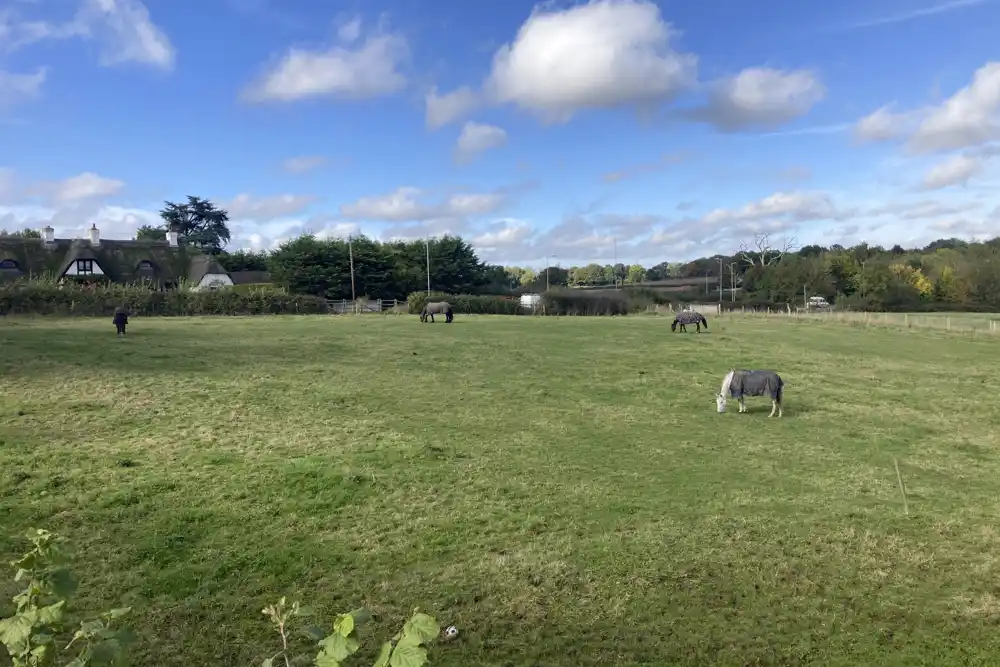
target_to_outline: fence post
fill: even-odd
[[[950,331],[951,329],[951,325],[950,316],[947,316],[946,319],[946,330]]]

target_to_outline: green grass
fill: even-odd
[[[441,666],[754,665],[996,666],[1000,649],[1000,413],[999,340],[959,334],[771,318],[715,318],[710,334],[670,334],[668,318],[513,318],[458,316],[454,324],[420,325],[415,316],[135,319],[128,340],[117,340],[110,320],[7,320],[0,323],[0,553],[4,562],[25,549],[22,532],[35,525],[70,537],[81,589],[74,608],[85,613],[131,603],[139,639],[135,665],[256,665],[276,644],[259,610],[282,595],[304,598],[328,625],[334,613],[366,604],[380,615],[366,655],[417,606],[463,631],[459,641],[431,647],[431,660]],[[750,414],[715,414],[713,395],[725,371],[732,365],[778,369],[787,382],[784,419],[768,419],[769,400],[749,399]],[[910,516],[904,515],[892,460],[898,456],[908,487]],[[0,612],[14,587],[3,582]]]

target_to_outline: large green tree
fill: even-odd
[[[165,232],[172,228],[177,231],[181,240],[187,245],[213,255],[219,254],[230,240],[230,231],[228,227],[229,216],[227,211],[216,207],[210,200],[188,195],[188,201],[180,204],[167,201],[160,213],[163,223],[162,227]]]

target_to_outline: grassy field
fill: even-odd
[[[74,608],[90,613],[123,603],[135,606],[136,666],[257,665],[277,644],[259,610],[282,595],[303,598],[327,624],[335,613],[366,604],[380,615],[365,656],[417,606],[463,631],[460,640],[430,649],[435,666],[782,665],[995,666],[1000,654],[1000,375],[1000,338],[774,318],[713,319],[710,334],[670,334],[668,318],[512,318],[459,316],[453,325],[420,325],[415,317],[316,317],[134,320],[128,340],[117,340],[109,320],[5,320],[0,328],[0,560],[24,551],[23,530],[41,526],[70,537],[81,589]],[[774,368],[787,380],[785,418],[768,420],[769,400],[750,399],[750,414],[715,414],[713,394],[730,365]],[[892,459],[898,457],[909,491],[909,515],[904,514]],[[0,613],[14,587],[3,581]]]

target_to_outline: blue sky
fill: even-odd
[[[155,220],[160,203],[190,194],[210,198],[232,214],[233,247],[267,248],[305,231],[332,237],[363,233],[382,239],[458,233],[470,239],[488,261],[525,265],[576,264],[617,259],[650,264],[732,251],[767,234],[770,244],[844,243],[921,244],[942,236],[978,238],[1000,235],[1000,41],[1000,0],[845,0],[838,2],[703,0],[697,3],[603,0],[572,2],[405,0],[333,3],[316,0],[0,0],[0,228],[54,226],[59,237],[82,235],[94,223],[107,238],[130,238],[138,226]]]

